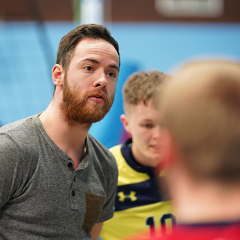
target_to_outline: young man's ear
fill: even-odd
[[[62,66],[58,64],[55,64],[52,69],[52,77],[53,83],[57,86],[61,86],[63,85],[64,73]]]
[[[131,131],[129,126],[129,122],[127,116],[124,114],[123,113],[120,117],[120,121],[121,120],[126,131],[131,135]]]

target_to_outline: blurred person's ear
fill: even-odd
[[[124,114],[123,113],[120,117],[120,121],[121,120],[126,131],[131,135],[132,135],[131,132],[131,130],[129,124],[128,117]]]
[[[175,152],[174,143],[171,135],[167,129],[162,129],[162,145],[161,149],[162,155],[162,168],[167,170],[174,164],[175,160]]]
[[[176,162],[176,155],[173,139],[171,135],[167,129],[163,128],[162,131],[162,136],[161,140],[162,144],[161,146],[162,158],[160,166],[162,171],[162,177],[159,178],[158,183],[160,189],[161,189],[163,196],[165,200],[171,200],[171,192],[169,188],[169,174],[171,177],[171,171],[174,167],[174,165]]]

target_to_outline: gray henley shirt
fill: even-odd
[[[12,123],[0,128],[0,239],[9,240],[24,239],[22,240],[53,239],[63,239],[82,240],[91,238],[90,231],[95,224],[107,220],[113,216],[118,173],[116,161],[111,153],[100,143],[89,134],[87,135],[86,142],[87,151],[83,159],[77,169],[73,172],[73,162],[71,158],[60,149],[51,139],[46,132],[40,120],[36,114],[31,117]]]

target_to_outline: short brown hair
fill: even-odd
[[[152,99],[155,106],[156,108],[155,101],[155,95],[161,91],[160,87],[166,80],[171,78],[169,75],[162,72],[157,72],[159,71],[151,70],[153,71],[145,72],[137,72],[131,75],[127,80],[124,85],[123,89],[124,107],[126,112],[126,105],[137,105],[137,104],[142,101],[145,105],[149,99]]]
[[[58,47],[56,63],[62,65],[62,66],[65,71],[67,70],[71,60],[76,46],[79,42],[81,40],[85,38],[101,39],[105,40],[114,46],[119,56],[119,62],[120,60],[119,47],[117,41],[111,36],[110,32],[107,28],[102,25],[96,24],[85,24],[79,26],[72,30],[63,37],[60,42]]]
[[[211,179],[217,182],[226,183],[233,181],[240,183],[240,63],[221,61],[207,61],[191,63],[183,67],[178,73],[175,80],[170,83],[166,88],[163,94],[160,105],[162,123],[170,133],[181,155],[181,162],[192,176],[199,179]]]

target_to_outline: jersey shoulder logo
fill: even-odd
[[[119,201],[124,202],[126,198],[127,199],[130,199],[132,202],[137,200],[136,193],[135,191],[130,191],[130,194],[126,195],[125,195],[123,191],[121,192],[119,192],[118,195],[119,198],[118,199]]]

